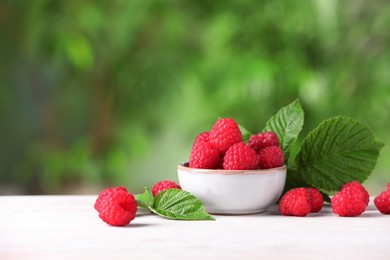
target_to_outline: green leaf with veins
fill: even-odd
[[[285,163],[287,164],[291,149],[298,137],[298,136],[302,129],[304,121],[304,113],[300,103],[297,98],[295,101],[288,105],[280,109],[275,116],[271,117],[267,122],[265,127],[263,131],[273,131],[278,137],[280,145],[283,150],[285,159]]]
[[[329,191],[338,191],[344,183],[356,180],[363,183],[375,167],[380,150],[384,145],[376,141],[374,134],[368,128],[357,121],[346,117],[338,116],[322,122],[318,127],[311,131],[304,140],[300,150],[296,158],[297,170],[301,178],[307,183],[319,189]]]
[[[286,179],[286,184],[284,188],[283,194],[284,194],[291,189],[303,187],[309,187],[316,188],[314,187],[303,180],[303,179],[296,170],[290,169],[287,170]],[[320,191],[321,194],[326,202],[330,202],[330,198],[328,194],[324,192]]]
[[[138,204],[138,206],[144,208],[149,209],[153,204],[153,202],[154,198],[152,193],[150,189],[151,188],[145,187],[145,191],[141,194],[137,194],[136,193],[135,198]]]
[[[180,220],[214,220],[206,211],[201,201],[194,196],[188,192],[178,189],[170,189],[160,192],[155,198],[152,207],[149,207],[153,212],[163,217],[171,219]]]

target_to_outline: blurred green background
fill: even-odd
[[[124,185],[134,194],[162,179],[176,180],[176,164],[188,160],[193,139],[199,132],[208,130],[218,117],[231,117],[254,133],[260,131],[268,118],[281,107],[299,97],[305,111],[305,125],[300,140],[322,120],[337,115],[351,116],[369,126],[385,144],[376,168],[365,184],[372,196],[380,192],[390,180],[390,137],[389,133],[390,119],[390,5],[387,0],[370,1],[356,0],[339,1],[333,0],[294,1],[256,0],[207,1],[151,0],[69,0],[65,1],[43,0],[0,0],[0,194],[93,194],[109,186]]]

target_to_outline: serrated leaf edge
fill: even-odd
[[[304,181],[317,188],[321,189],[322,191],[324,187],[327,186],[326,188],[329,192],[336,189],[330,189],[329,185],[322,185],[325,186],[323,187],[318,187],[306,179],[304,177],[299,171],[300,168],[305,166],[312,165],[312,163],[300,163],[299,161],[300,155],[304,153],[303,150],[305,146],[308,141],[308,138],[312,138],[310,135],[314,135],[314,130],[315,131],[331,121],[337,120],[337,123],[343,120],[347,120],[351,121],[355,125],[360,125],[365,128],[367,132],[371,134],[373,138],[372,139],[371,145],[367,150],[375,148],[378,150],[376,158],[373,162],[374,168],[377,163],[381,148],[385,145],[382,143],[377,141],[376,137],[372,129],[356,120],[352,118],[344,116],[336,116],[331,118],[324,120],[316,127],[311,131],[308,134],[303,141],[300,149],[295,159],[296,164],[298,173]],[[352,150],[345,151],[338,153],[334,153],[330,156],[341,155],[344,153],[351,153],[359,151],[363,151],[367,149],[358,149]],[[360,177],[360,181],[363,182],[368,178],[371,173],[366,176]],[[328,157],[324,157],[317,162],[321,163],[326,161]],[[318,130],[315,134],[318,135],[319,131]],[[312,137],[316,140],[317,136]],[[306,155],[311,152],[305,152]],[[328,131],[329,129],[325,130]]]
[[[209,215],[205,208],[203,204],[197,197],[186,191],[182,190],[179,191],[184,192],[187,194],[178,202],[181,202],[186,199],[192,199],[196,200],[199,204],[200,206],[197,211],[194,211],[194,213],[199,211],[200,213],[204,215],[204,218],[203,216],[199,218],[190,218],[174,213],[164,210],[158,208],[158,204],[156,207],[155,203],[160,197],[165,196],[163,195],[171,190],[165,190],[161,192],[156,196],[152,206],[149,206],[149,209],[154,213],[160,216],[168,219],[177,220],[185,220],[189,221],[202,220],[216,220],[211,216]],[[165,211],[170,213],[176,217],[173,217],[167,214],[163,214]],[[169,204],[169,208],[173,205],[179,203],[177,202]],[[177,193],[170,199],[172,199],[180,194],[181,193]]]
[[[285,110],[291,111],[295,108],[299,108],[299,113],[302,113],[303,117],[302,118],[302,125],[299,127],[297,136],[294,138],[287,144],[285,146],[281,144],[285,157],[285,161],[287,164],[290,155],[291,149],[294,145],[299,135],[303,128],[304,122],[304,111],[300,102],[299,103],[299,99],[295,99],[294,101],[287,105],[279,109],[277,113],[270,118],[266,123],[266,125],[263,130],[263,132],[266,131],[272,130],[270,126],[271,122],[275,121],[278,116],[283,114],[282,113],[284,109]],[[287,131],[286,132],[287,127],[283,129],[283,132],[279,133],[279,131],[276,131],[276,134],[278,134],[278,137],[282,136],[283,138],[283,144],[285,139],[284,136],[286,135]],[[287,125],[287,126],[291,125],[291,122]]]

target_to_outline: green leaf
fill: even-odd
[[[366,127],[353,119],[339,116],[322,122],[319,126],[310,132],[303,142],[301,149],[296,158],[297,169],[300,176],[309,184],[321,190],[336,191],[340,189],[344,183],[355,180],[362,182],[366,179],[374,168],[381,149],[384,145],[376,141],[372,132]]]
[[[296,170],[291,169],[287,169],[286,182],[283,193],[284,194],[288,191],[295,188],[306,187],[311,187],[316,188],[306,182],[299,174]],[[321,194],[326,202],[330,202],[330,198],[328,194],[324,192],[320,191]]]
[[[263,131],[272,131],[276,133],[278,137],[280,145],[284,152],[285,160],[287,164],[291,149],[298,137],[298,136],[302,129],[304,121],[304,113],[300,103],[297,98],[295,101],[288,105],[280,109],[276,115],[270,118],[267,122],[265,127]]]
[[[299,175],[299,173],[295,170],[288,168],[290,169],[287,169],[286,179],[286,183],[284,189],[283,194],[288,191],[295,188],[304,187],[311,187],[311,185],[310,185],[303,180]]]
[[[163,217],[171,219],[180,220],[214,220],[206,211],[201,201],[194,196],[188,192],[178,189],[170,189],[160,192],[155,198],[152,207],[149,207],[153,212]]]
[[[245,128],[243,126],[239,125],[238,125],[240,130],[242,134],[242,136],[243,142],[247,143],[247,142],[250,138],[252,134]]]
[[[137,194],[136,193],[135,198],[137,202],[139,207],[146,208],[146,209],[150,208],[153,204],[153,202],[154,198],[152,193],[150,189],[151,188],[145,187],[145,191],[141,194]]]

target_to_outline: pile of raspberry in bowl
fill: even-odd
[[[284,165],[284,156],[283,151],[280,147],[277,135],[273,132],[261,132],[250,137],[247,143],[244,142],[242,136],[239,126],[232,118],[221,118],[215,123],[210,131],[200,133],[195,139],[191,151],[189,163],[189,168],[210,169],[239,170],[244,170],[267,169],[279,167]]]

